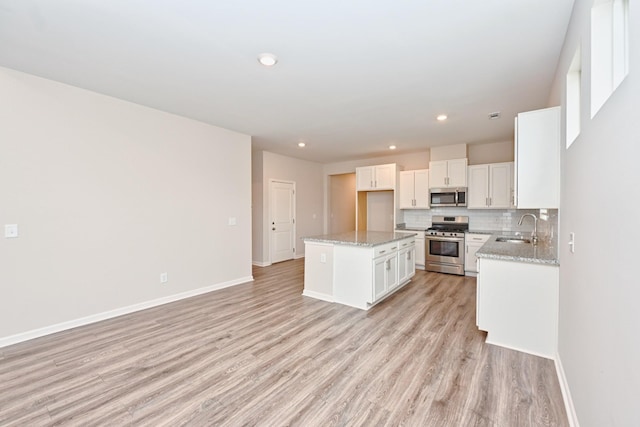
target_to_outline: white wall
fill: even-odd
[[[0,345],[22,340],[77,321],[129,308],[218,285],[237,283],[251,279],[250,137],[202,123],[0,67],[0,224],[18,223],[20,234],[16,239],[0,238]],[[160,285],[160,272],[168,272],[169,283]],[[237,226],[228,226],[228,217],[237,218]]]
[[[565,76],[576,49],[582,47],[581,133],[569,149],[562,149],[562,185],[560,219],[560,262],[559,359],[564,371],[580,426],[640,426],[640,368],[640,309],[640,283],[637,266],[640,240],[638,186],[640,182],[640,155],[638,110],[640,97],[640,14],[637,2],[630,1],[630,73],[594,118],[590,119],[590,7],[593,2],[589,0],[576,0],[549,105],[566,104],[564,97]],[[575,253],[570,253],[567,246],[569,232],[576,232]]]
[[[268,219],[263,218],[264,200],[265,192],[264,187],[263,164],[264,151],[254,151],[252,154],[252,262],[257,265],[263,266],[269,264],[264,259],[263,253],[264,241],[264,228]]]
[[[514,161],[514,140],[509,140],[507,141],[473,144],[468,144],[468,161],[469,165],[474,165],[505,162],[510,162]]]
[[[428,169],[430,158],[429,151],[424,151],[415,153],[391,155],[387,156],[355,160],[325,164],[323,166],[325,176],[332,175],[355,172],[356,167],[370,166],[375,165],[395,163],[407,170]]]
[[[322,165],[318,163],[297,159],[264,151],[261,155],[254,153],[253,158],[254,162],[262,162],[262,204],[260,208],[254,206],[254,211],[259,208],[262,213],[262,233],[259,237],[254,234],[254,244],[253,263],[259,265],[266,265],[270,264],[269,253],[269,179],[289,181],[296,182],[296,257],[304,257],[304,244],[302,239],[309,236],[323,234],[324,215],[323,202]],[[258,197],[254,196],[254,203],[258,203]],[[257,247],[260,240],[262,240],[261,247]],[[254,171],[256,171],[258,166],[254,164]]]

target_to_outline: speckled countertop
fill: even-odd
[[[302,240],[306,242],[313,242],[335,244],[356,246],[371,247],[400,240],[409,237],[408,233],[385,232],[375,231],[352,231],[350,232],[306,237]]]
[[[503,260],[530,263],[554,265],[559,265],[559,261],[557,257],[557,248],[555,244],[548,242],[542,242],[537,245],[522,243],[496,242],[496,238],[500,236],[509,236],[511,233],[500,232],[492,235],[490,239],[477,251],[476,256],[480,258]]]

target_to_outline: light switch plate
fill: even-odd
[[[18,225],[16,224],[5,224],[5,238],[17,238],[18,236]]]
[[[570,232],[569,235],[569,240],[568,245],[569,243],[570,251],[571,253],[575,253],[575,234],[574,232]]]
[[[228,220],[228,225],[233,226],[237,225],[237,221],[236,217],[229,217]]]

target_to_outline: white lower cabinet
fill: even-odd
[[[415,251],[413,259],[414,268],[416,268],[424,270],[426,260],[425,235],[425,231],[417,231],[398,229],[394,231],[397,233],[416,234],[414,237],[415,241]]]
[[[416,242],[414,239],[403,243],[398,253],[398,285],[409,280],[415,273],[415,264]]]
[[[390,255],[384,255],[374,259],[373,262],[373,286],[371,298],[367,302],[373,303],[379,300],[384,296],[392,289],[398,286],[398,253],[397,251]]]
[[[477,273],[477,260],[476,253],[486,242],[491,236],[487,234],[466,233],[465,238],[465,273],[472,276]]]
[[[477,282],[477,316],[476,320],[478,328],[487,332],[486,342],[552,359],[556,357],[557,343],[559,288],[559,267],[555,265],[517,262],[511,261],[480,258]]]

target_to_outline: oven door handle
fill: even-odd
[[[427,236],[426,238],[429,240],[433,240],[438,241],[438,240],[442,241],[459,242],[464,242],[464,238],[452,237],[432,236]]]

